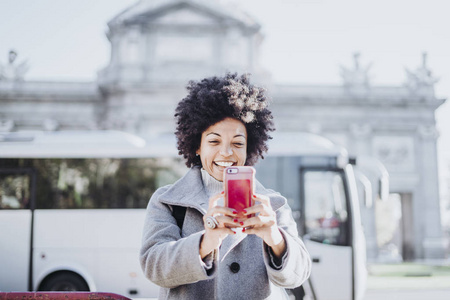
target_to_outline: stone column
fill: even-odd
[[[437,160],[437,147],[436,142],[438,135],[436,128],[432,125],[419,125],[418,129],[418,133],[421,143],[421,161],[419,162],[421,177],[421,190],[422,198],[417,200],[423,201],[421,206],[425,211],[416,213],[416,215],[421,215],[424,224],[422,243],[424,259],[439,259],[445,257],[445,241],[443,235],[440,212],[440,207]]]

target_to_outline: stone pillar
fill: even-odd
[[[445,257],[445,241],[443,235],[440,212],[440,207],[437,158],[437,150],[436,141],[438,134],[434,125],[419,125],[418,129],[418,133],[421,143],[421,159],[420,163],[421,183],[421,199],[416,199],[424,202],[419,205],[425,209],[421,212],[417,212],[416,215],[420,215],[423,222],[423,235],[422,239],[423,254],[423,258],[428,259],[439,259]]]

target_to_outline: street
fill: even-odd
[[[450,299],[450,289],[430,289],[420,290],[412,288],[408,290],[404,289],[394,290],[368,290],[365,295],[364,300],[419,300],[446,300]]]
[[[416,264],[412,263],[385,265],[372,265],[368,267],[369,273],[367,288],[365,295],[364,300],[425,300],[446,300],[450,299],[450,269],[447,261],[433,264]]]

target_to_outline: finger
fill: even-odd
[[[244,213],[244,215],[252,215],[257,214],[266,216],[270,216],[274,215],[274,212],[270,206],[268,206],[265,204],[260,203],[246,209]]]
[[[265,209],[263,204],[255,204],[254,206],[248,207],[244,210],[243,209],[243,214],[245,215],[249,215],[259,213],[263,211]]]
[[[232,227],[222,226],[219,227],[219,226],[213,229],[209,228],[205,228],[211,235],[218,236],[221,238],[225,238],[228,235],[236,233],[230,228]]]
[[[260,194],[255,193],[253,196],[253,200],[255,201],[259,201],[259,202],[268,206],[271,207],[270,198],[268,196]]]
[[[243,228],[242,232],[248,234],[256,234],[260,231],[259,230],[254,228],[255,227],[246,227],[244,228]]]
[[[223,215],[231,216],[232,217],[237,215],[237,211],[233,209],[226,207],[220,206],[216,206],[209,209],[206,215],[210,215],[215,216],[220,214]]]
[[[216,219],[218,222],[220,227],[229,227],[227,228],[234,227],[239,227],[239,220],[236,218],[234,218],[226,216],[217,216]]]
[[[209,230],[213,230],[219,228],[225,228],[223,227],[230,228],[234,228],[239,227],[238,219],[226,216],[221,215],[212,218],[215,220],[216,226],[215,228],[210,228],[207,226],[208,220],[211,216],[204,215],[203,219],[205,229]]]
[[[224,191],[221,191],[223,192],[213,195],[209,200],[209,209],[211,209],[213,207],[217,206],[218,200],[223,197],[224,197]]]
[[[263,216],[260,215],[253,217],[240,222],[241,227],[268,227],[272,226],[277,223],[276,222],[275,218],[272,216]]]

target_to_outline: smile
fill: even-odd
[[[228,167],[233,165],[235,163],[231,162],[226,162],[220,161],[222,162],[215,162],[216,165],[224,167]]]

